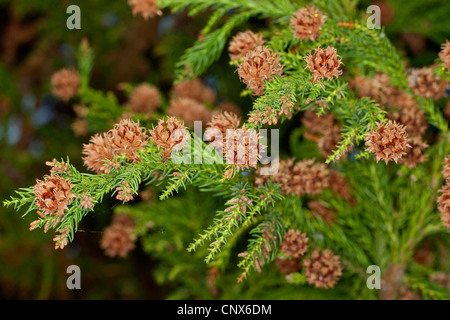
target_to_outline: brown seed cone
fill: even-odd
[[[306,194],[315,195],[322,193],[323,189],[329,187],[330,180],[329,171],[325,165],[321,163],[314,163],[314,159],[304,160],[294,164],[294,158],[280,161],[278,171],[272,177],[272,182],[279,184],[281,184],[281,190],[283,194],[295,194],[302,196]],[[254,184],[261,185],[263,184],[269,179],[264,176],[258,175]]]
[[[306,253],[308,249],[308,242],[309,240],[304,232],[302,234],[300,230],[289,229],[284,235],[282,241],[281,248],[280,246],[280,251],[284,253],[288,258],[292,257],[293,258],[298,258]]]
[[[340,261],[339,256],[334,255],[333,251],[326,249],[322,251],[315,249],[312,254],[310,258],[305,259],[303,262],[303,266],[305,270],[307,280],[309,284],[314,284],[316,288],[322,288],[326,289],[334,287],[337,282],[342,274],[343,269]]]
[[[142,149],[147,145],[149,137],[146,132],[146,128],[140,127],[139,122],[137,123],[130,119],[123,119],[117,124],[115,124],[114,128],[109,131],[110,138],[113,151],[116,155],[123,154],[134,161],[139,161],[139,157],[135,152]]]
[[[68,243],[68,237],[70,232],[69,227],[70,226],[65,226],[64,228],[58,231],[59,235],[56,235],[53,239],[54,243],[55,241],[55,245],[54,249],[56,250],[59,249],[63,249]]]
[[[441,214],[441,220],[445,228],[447,228],[450,233],[450,185],[445,185],[438,191],[442,194],[437,198],[438,209]]]
[[[311,211],[316,214],[320,216],[326,223],[330,225],[330,224],[334,223],[335,219],[335,216],[337,211],[324,205],[320,202],[318,201],[312,200],[308,202],[308,206]]]
[[[262,46],[258,46],[253,50],[248,52],[243,58],[243,62],[239,64],[237,70],[241,81],[246,84],[248,89],[253,90],[253,94],[259,96],[264,94],[264,81],[268,81],[272,80],[273,76],[281,77],[283,68],[276,54],[269,48]]]
[[[415,168],[419,163],[423,163],[427,161],[427,156],[423,154],[424,150],[430,146],[427,143],[423,141],[421,136],[419,135],[408,138],[408,144],[412,147],[407,152],[405,156],[400,160],[400,163],[405,165],[410,168]]]
[[[150,116],[161,104],[161,98],[159,90],[154,86],[149,85],[144,83],[137,86],[130,95],[129,100],[129,106],[132,111]]]
[[[292,173],[292,181],[294,185],[292,191],[299,195],[307,194],[312,195],[316,195],[322,193],[323,189],[329,187],[329,171],[325,164],[321,163],[314,163],[314,158],[309,160],[305,160],[298,162],[293,166]]]
[[[201,121],[206,124],[211,118],[211,112],[201,103],[193,99],[185,97],[178,97],[170,100],[170,106],[167,110],[168,115],[177,117],[183,119],[184,122],[189,125],[194,125],[194,121]]]
[[[189,137],[183,122],[179,122],[175,117],[168,117],[166,120],[162,119],[158,119],[158,125],[150,131],[151,140],[158,146],[156,147],[163,149],[163,161],[170,159],[170,155],[173,150],[181,150]]]
[[[132,11],[133,15],[141,14],[144,18],[145,19],[152,18],[156,15],[162,15],[162,11],[158,8],[156,4],[156,0],[128,0],[128,4],[132,7]]]
[[[359,97],[367,97],[371,98],[376,102],[382,107],[386,107],[387,104],[389,104],[389,100],[392,96],[394,92],[394,87],[391,85],[389,77],[383,73],[377,73],[371,78],[366,78],[361,76],[357,76],[350,82],[349,87],[352,89],[357,91]]]
[[[425,67],[418,69],[413,69],[408,77],[409,82],[412,89],[416,95],[422,96],[426,98],[431,98],[437,100],[444,96],[447,85],[447,82],[443,80],[439,77],[433,74],[434,69],[433,65],[429,67]]]
[[[220,112],[212,115],[212,119],[207,125],[204,135],[205,141],[209,141],[210,146],[214,147],[221,152],[223,152],[223,148],[226,143],[227,130],[235,130],[239,128],[240,122],[240,117],[233,113],[229,112]]]
[[[333,115],[329,113],[326,113],[319,117],[317,116],[315,111],[311,109],[307,109],[304,113],[301,119],[302,124],[306,129],[305,137],[311,140],[316,141],[328,130],[334,126],[335,126],[335,120]]]
[[[329,80],[342,74],[342,71],[338,69],[341,66],[342,62],[339,55],[337,55],[337,50],[332,47],[328,47],[325,49],[318,47],[313,54],[309,53],[305,59],[307,63],[305,69],[308,68],[313,73],[313,77],[311,82],[317,82],[321,79],[326,78]]]
[[[240,124],[240,117],[235,114],[231,112],[225,112],[216,113],[212,115],[211,120],[207,125],[206,129],[215,129],[219,130],[225,137],[227,129],[238,129]]]
[[[376,161],[384,160],[387,166],[388,161],[393,160],[397,163],[406,153],[407,149],[412,147],[407,142],[408,136],[404,126],[398,124],[390,120],[385,126],[382,122],[379,122],[375,131],[369,132],[366,136],[365,143],[368,147],[367,151],[373,152],[376,156]]]
[[[285,274],[289,274],[295,272],[297,272],[301,267],[301,260],[297,258],[291,259],[277,258],[275,261],[276,266],[280,273]]]
[[[114,154],[111,142],[110,136],[106,133],[96,134],[90,138],[90,144],[83,144],[83,154],[86,155],[83,159],[84,163],[88,169],[93,171],[99,174],[105,173],[109,173],[112,168],[118,166],[118,164],[114,162]]]
[[[124,215],[115,215],[111,224],[104,231],[100,244],[101,248],[104,250],[106,255],[110,257],[126,257],[130,251],[134,249],[135,247],[133,234],[132,233],[135,225],[133,220],[129,217]]]
[[[392,109],[388,114],[388,118],[401,124],[405,126],[408,135],[413,136],[420,135],[424,133],[427,129],[429,125],[426,119],[424,111],[414,106],[405,106],[401,109]]]
[[[36,197],[34,202],[44,217],[45,216],[50,215],[61,217],[64,215],[64,210],[68,208],[68,204],[70,204],[75,195],[71,192],[72,186],[70,179],[64,179],[59,176],[55,175],[50,176],[46,175],[43,180],[37,180],[36,184],[33,188],[33,191]]]
[[[291,23],[290,25],[294,28],[293,32],[295,37],[304,40],[309,39],[314,42],[320,35],[320,30],[326,19],[328,17],[322,13],[316,8],[313,6],[308,7],[302,8],[296,11],[294,16],[291,19]]]
[[[186,98],[190,98],[200,103],[204,103],[212,105],[214,104],[217,98],[216,93],[209,87],[204,85],[198,78],[195,78],[191,80],[184,80],[174,85],[172,89],[172,94],[173,98],[183,97]]]
[[[450,73],[450,41],[448,40],[447,39],[445,43],[441,45],[441,50],[439,54],[439,58],[442,60],[444,68],[446,68],[449,70],[446,72]]]
[[[251,167],[256,168],[261,155],[259,154],[267,147],[261,143],[260,139],[262,138],[256,130],[248,130],[245,125],[241,128],[233,130],[228,130],[226,138],[225,145],[223,149],[223,153],[225,157],[225,163],[228,164],[235,165],[238,170]]]
[[[81,81],[79,73],[75,69],[71,68],[64,68],[54,73],[51,78],[52,91],[53,95],[66,102],[68,101],[78,93],[80,82]]]
[[[447,184],[450,184],[450,156],[447,156],[444,160],[443,165],[442,174]]]
[[[229,55],[231,60],[237,60],[243,57],[250,51],[255,49],[255,48],[264,44],[264,40],[261,33],[256,33],[256,34],[249,30],[244,32],[240,32],[233,37],[230,42],[228,47]]]

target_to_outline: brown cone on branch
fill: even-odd
[[[252,90],[254,95],[258,95],[259,96],[264,94],[264,81],[268,81],[272,80],[273,76],[281,77],[283,68],[276,53],[275,53],[270,49],[264,46],[259,46],[248,52],[244,57],[242,62],[238,66],[238,74],[242,82],[246,84],[248,89]]]
[[[320,12],[317,8],[313,6],[308,6],[300,9],[296,11],[291,19],[291,24],[290,24],[293,28],[294,37],[298,38],[302,40],[308,40],[315,41],[320,35],[320,31],[322,26],[325,22],[327,16]]]
[[[379,122],[376,129],[370,132],[366,136],[365,143],[368,147],[366,150],[374,153],[376,157],[376,161],[383,160],[387,164],[390,160],[394,160],[397,163],[406,153],[408,149],[412,147],[407,143],[408,137],[404,126],[398,124],[394,121],[390,121],[386,124]]]
[[[228,47],[229,55],[231,60],[237,60],[244,57],[248,52],[255,49],[255,48],[264,44],[264,40],[261,33],[255,33],[249,30],[244,32],[240,32],[233,37],[230,42]]]
[[[307,252],[308,248],[308,243],[309,239],[307,237],[305,233],[303,233],[299,230],[289,229],[284,235],[282,241],[281,248],[280,246],[280,251],[284,253],[288,258],[298,258],[302,256]]]
[[[308,54],[305,59],[307,63],[305,69],[308,68],[313,73],[313,77],[311,82],[317,82],[322,79],[326,77],[329,81],[334,77],[338,78],[342,74],[342,70],[339,69],[342,64],[341,57],[337,53],[336,49],[329,46],[325,49],[318,47],[313,54],[311,53]]]
[[[341,264],[339,256],[334,255],[333,251],[326,249],[322,251],[315,249],[312,254],[310,258],[305,259],[303,262],[303,267],[305,271],[307,281],[309,284],[313,284],[316,288],[322,288],[326,289],[334,287],[337,282],[342,274],[343,268]]]

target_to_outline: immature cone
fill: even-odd
[[[183,119],[186,124],[190,125],[194,125],[194,121],[202,121],[202,123],[207,123],[211,118],[211,112],[201,103],[191,98],[183,97],[176,98],[172,98],[170,101],[170,106],[167,110],[168,115],[177,117]]]
[[[311,255],[311,257],[304,260],[303,265],[306,274],[306,278],[309,284],[314,284],[316,288],[322,288],[326,289],[334,287],[337,282],[342,274],[343,269],[340,262],[339,256],[334,255],[332,251],[328,249],[321,251],[316,248]]]
[[[336,49],[332,47],[328,47],[325,49],[318,47],[313,54],[309,53],[305,59],[307,63],[305,69],[308,68],[313,72],[313,77],[311,81],[313,83],[317,82],[321,79],[326,78],[329,80],[342,74],[342,70],[338,70],[342,63]]]
[[[128,202],[132,200],[133,200],[132,191],[128,182],[124,181],[121,182],[122,186],[117,187],[116,190],[118,192],[115,198],[121,201]]]
[[[249,30],[244,32],[240,32],[231,39],[228,49],[230,58],[232,60],[237,60],[245,56],[249,51],[253,50],[257,47],[263,45],[264,41],[262,34],[258,33],[256,34]]]
[[[441,50],[439,54],[439,58],[442,60],[444,68],[446,68],[449,70],[446,72],[450,73],[450,42],[449,40],[445,40],[447,41],[441,46]]]
[[[157,147],[163,149],[163,161],[167,161],[170,157],[171,152],[174,150],[181,150],[189,136],[186,131],[186,127],[174,117],[168,117],[166,120],[162,119],[158,119],[158,125],[150,131],[151,140],[153,140]]]
[[[160,106],[161,102],[161,98],[159,90],[154,86],[149,85],[144,83],[136,87],[131,94],[129,100],[129,106],[132,111],[143,114],[150,115]]]
[[[309,39],[314,42],[320,35],[320,31],[322,26],[326,20],[327,16],[321,13],[318,9],[313,6],[302,8],[295,12],[295,16],[291,17],[291,25],[294,29],[293,32],[295,37],[304,40]]]
[[[423,141],[421,136],[419,135],[417,136],[413,136],[408,139],[408,144],[412,147],[407,152],[405,156],[400,160],[400,163],[405,165],[410,168],[416,168],[417,164],[426,162],[427,156],[423,154],[424,150],[429,147],[427,143]]]
[[[450,231],[450,185],[444,185],[438,192],[442,193],[440,197],[439,196],[437,200],[438,206],[438,210],[440,211],[441,215],[441,220],[445,228],[446,228]]]
[[[66,172],[70,174],[69,168],[69,164],[62,161],[58,163],[58,162],[55,158],[51,161],[52,162],[48,161],[45,163],[46,165],[51,167],[50,171],[51,175],[60,174],[65,173]]]
[[[365,144],[369,148],[365,150],[372,152],[376,155],[376,161],[384,160],[386,164],[391,160],[393,160],[397,163],[406,153],[407,149],[412,147],[407,143],[408,137],[404,126],[400,125],[395,122],[389,121],[385,126],[382,122],[378,123],[377,129],[368,133],[365,139]]]
[[[118,166],[118,164],[114,162],[114,154],[111,142],[110,136],[107,133],[97,134],[91,137],[89,144],[83,144],[83,154],[86,155],[83,159],[84,163],[88,169],[93,171],[98,174],[109,173],[112,168]]]
[[[65,68],[58,71],[52,75],[51,79],[52,91],[53,95],[66,102],[68,101],[78,93],[80,83],[81,79],[79,73],[75,69],[71,68]]]
[[[308,249],[308,243],[309,239],[307,237],[305,233],[303,233],[299,230],[290,229],[283,235],[282,243],[280,249],[281,252],[285,253],[286,257],[298,258],[306,253]]]
[[[172,90],[172,94],[173,98],[183,97],[188,98],[195,100],[199,103],[203,103],[213,105],[217,98],[216,93],[209,87],[204,85],[198,78],[195,78],[191,80],[184,80],[175,84]]]
[[[126,257],[130,251],[135,248],[134,242],[134,238],[132,233],[135,225],[134,221],[129,217],[125,215],[115,215],[111,224],[104,231],[101,241],[100,246],[104,250],[106,255],[110,257]]]
[[[268,81],[272,80],[273,76],[281,77],[283,68],[276,54],[270,49],[264,46],[258,46],[253,50],[248,52],[243,59],[243,62],[239,64],[237,70],[241,81],[246,84],[248,89],[253,90],[253,94],[259,96],[264,94],[264,81]]]
[[[35,203],[38,208],[43,214],[44,216],[51,215],[61,217],[64,215],[64,210],[68,209],[68,205],[75,196],[71,191],[73,186],[72,185],[70,179],[64,179],[57,175],[52,175],[50,176],[46,175],[43,180],[37,180],[37,182],[33,189],[35,196]]]
[[[130,119],[122,119],[119,123],[114,125],[114,128],[109,131],[111,146],[113,150],[116,155],[125,154],[126,156],[134,161],[139,161],[139,156],[135,153],[139,150],[142,149],[147,145],[149,137],[146,132],[146,128],[140,127],[139,122],[137,123]]]
[[[437,100],[444,96],[447,85],[447,82],[443,80],[439,77],[433,74],[434,68],[433,66],[430,67],[425,67],[418,69],[413,69],[408,77],[409,82],[410,86],[416,95],[422,96],[426,98],[431,98]]]
[[[133,7],[132,8],[133,15],[141,14],[145,19],[152,18],[156,15],[161,15],[162,11],[158,8],[156,4],[156,0],[128,0],[128,4]]]
[[[80,206],[85,209],[92,209],[93,207],[93,202],[94,198],[86,195],[87,194],[83,194],[80,202]]]

